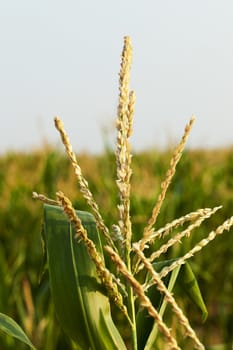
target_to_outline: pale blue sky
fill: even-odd
[[[104,145],[102,131],[106,127],[109,131],[108,139],[114,144],[115,136],[113,127],[117,108],[118,88],[118,74],[124,35],[130,35],[134,50],[131,85],[137,95],[134,131],[132,143],[135,150],[166,145],[179,139],[183,132],[184,126],[194,112],[196,116],[196,122],[188,143],[191,147],[213,147],[233,145],[233,0],[159,0],[129,0],[67,1],[39,0],[0,0],[0,116],[1,120],[0,137],[0,153],[10,149],[30,150],[43,144],[44,140],[56,145],[60,144],[58,135],[53,125],[53,115],[59,115],[63,120],[76,151],[101,151]]]

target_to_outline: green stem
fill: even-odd
[[[131,319],[131,334],[132,346],[132,350],[136,350],[138,349],[137,338],[136,319],[135,314],[135,307],[134,300],[133,289],[128,283],[127,287],[128,299],[128,312]],[[131,266],[130,253],[130,249],[128,245],[126,243],[126,256],[125,254],[126,260],[126,264],[129,271],[130,273],[131,271]]]

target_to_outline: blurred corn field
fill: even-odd
[[[42,245],[40,241],[41,225],[41,204],[32,199],[32,192],[44,193],[53,199],[58,188],[63,188],[77,209],[88,210],[86,203],[79,193],[77,182],[68,159],[60,152],[48,146],[40,150],[24,153],[15,153],[11,152],[1,155],[0,160],[0,294],[0,312],[5,313],[14,318],[24,329],[37,348],[43,350],[75,349],[58,325],[50,295],[47,272],[43,273]],[[184,152],[158,218],[156,225],[158,227],[174,219],[199,208],[223,206],[212,218],[208,219],[196,233],[169,252],[166,258],[172,258],[182,254],[232,214],[233,202],[233,148],[212,150],[188,150]],[[179,303],[183,306],[195,329],[207,346],[224,343],[229,345],[233,340],[233,234],[232,230],[213,241],[201,254],[196,255],[190,262],[199,282],[209,314],[207,321],[203,325],[199,311],[189,302],[180,298]],[[131,214],[135,233],[139,236],[132,239],[138,240],[160,190],[160,184],[167,170],[171,156],[171,150],[161,151],[151,150],[146,152],[134,154],[131,196]],[[91,190],[100,208],[105,208],[105,212],[100,212],[109,228],[117,219],[117,191],[115,184],[116,165],[114,153],[107,147],[105,153],[101,155],[82,154],[78,156],[79,163]],[[0,350],[23,349],[28,347],[0,332]],[[116,321],[121,325],[122,320],[114,309]],[[125,338],[128,336],[122,327],[122,333]]]

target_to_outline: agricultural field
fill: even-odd
[[[43,203],[32,199],[32,192],[42,193],[51,198],[55,198],[56,191],[61,190],[71,199],[75,208],[81,210],[90,210],[79,191],[78,185],[69,161],[63,152],[47,146],[42,149],[23,153],[9,152],[0,156],[0,291],[0,311],[14,318],[23,328],[38,350],[63,350],[75,349],[58,324],[50,294],[48,276],[43,255],[43,246],[41,242],[41,233],[43,213]],[[219,210],[188,238],[168,252],[166,258],[172,258],[182,255],[199,241],[233,214],[233,148],[210,150],[186,150],[183,154],[165,199],[156,223],[156,228],[162,227],[168,222],[200,208],[210,208],[222,205],[223,207]],[[183,297],[181,292],[177,287],[178,302],[185,312],[203,343],[211,347],[218,344],[232,344],[233,337],[233,229],[219,236],[204,249],[189,261],[197,278],[209,313],[207,319],[203,324],[200,311],[187,299]],[[132,165],[133,170],[131,190],[131,215],[133,226],[133,240],[139,240],[160,191],[160,185],[164,178],[171,158],[171,150],[162,151],[150,150],[145,152],[133,154]],[[115,154],[107,148],[103,155],[79,154],[78,161],[80,166],[98,205],[105,222],[109,227],[117,221],[118,192],[115,181],[116,175]],[[27,349],[26,346],[0,332],[0,350]],[[113,312],[124,337],[127,338],[128,334],[124,334],[124,326],[121,318],[113,307]],[[189,348],[181,341],[182,349]],[[155,240],[154,249],[159,244]]]

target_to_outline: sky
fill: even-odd
[[[102,152],[107,144],[114,147],[116,136],[114,129],[118,99],[118,75],[124,35],[130,35],[133,48],[133,61],[131,73],[131,88],[136,92],[136,100],[132,146],[136,152],[150,148],[162,148],[178,142],[182,135],[185,125],[193,114],[197,117],[187,145],[193,148],[211,148],[233,146],[233,1],[229,0],[159,0],[117,0],[79,1],[65,0],[8,0],[0,2],[0,154],[11,150],[30,151],[47,143],[60,148],[61,143],[57,132],[54,127],[53,119],[57,114],[63,121],[71,141],[76,152]]]

